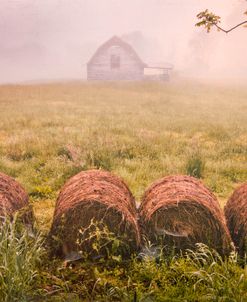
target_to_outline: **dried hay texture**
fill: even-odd
[[[18,211],[20,214],[20,218],[27,224],[32,225],[33,221],[33,213],[28,201],[28,195],[19,183],[14,180],[13,178],[6,175],[0,172],[0,215],[3,219],[7,215],[11,217]]]
[[[188,249],[193,249],[196,243],[203,243],[216,250],[221,254],[228,254],[230,250],[231,242],[229,233],[226,224],[223,212],[216,198],[199,180],[189,176],[177,175],[179,176],[169,176],[161,179],[153,183],[149,189],[144,194],[139,210],[141,230],[146,237],[154,244],[162,243],[164,247],[164,252],[178,251]]]
[[[235,190],[229,199],[225,207],[225,214],[227,222],[228,228],[229,228],[232,239],[238,250],[240,255],[243,256],[247,253],[247,182]]]
[[[90,170],[81,172],[73,177],[65,184],[60,193],[55,206],[55,211],[52,225],[50,233],[50,237],[53,243],[53,254],[64,257],[68,259],[73,255],[81,251],[90,254],[92,253],[92,242],[85,242],[82,244],[78,243],[78,234],[80,230],[88,228],[92,220],[103,222],[109,230],[126,243],[130,251],[136,250],[139,245],[140,237],[137,221],[137,212],[134,198],[127,186],[120,178],[108,172],[100,170]]]

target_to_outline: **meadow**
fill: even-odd
[[[56,197],[66,180],[80,171],[95,168],[109,170],[123,178],[135,196],[138,204],[146,188],[155,180],[163,176],[175,174],[188,174],[198,176],[215,193],[222,207],[234,189],[247,180],[247,88],[243,85],[212,84],[187,80],[167,83],[88,83],[79,82],[15,85],[0,85],[0,171],[12,176],[22,184],[29,194],[36,218],[36,227],[39,233],[33,253],[41,253],[34,259],[40,259],[34,269],[33,281],[23,294],[7,294],[2,296],[3,301],[247,301],[247,267],[238,265],[235,254],[225,261],[202,246],[198,246],[197,255],[189,252],[187,257],[163,259],[157,264],[155,259],[149,258],[142,262],[134,258],[128,264],[112,259],[108,263],[91,266],[85,263],[64,267],[62,261],[49,259],[40,243],[48,232],[51,224]],[[26,249],[31,247],[25,238]],[[9,262],[16,262],[14,254]],[[18,274],[13,266],[13,275]],[[0,257],[0,268],[4,257]],[[6,227],[6,232],[14,233]]]

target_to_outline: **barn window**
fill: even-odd
[[[111,69],[119,69],[120,67],[120,56],[116,55],[111,55]]]

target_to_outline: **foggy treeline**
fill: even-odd
[[[206,0],[104,0],[0,0],[0,83],[39,80],[66,79],[81,79],[86,78],[86,64],[99,46],[114,35],[118,35],[131,44],[146,63],[169,63],[174,65],[174,70],[178,75],[197,77],[247,79],[247,28],[241,28],[227,35],[215,30],[209,34],[202,28],[195,27],[197,13],[207,8],[222,17],[222,25],[226,28],[245,19],[243,13],[246,9],[246,0],[222,0],[218,1]]]

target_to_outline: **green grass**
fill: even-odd
[[[42,247],[43,241],[39,235],[34,235],[30,236],[30,232],[19,223],[16,215],[10,224],[10,220],[1,221],[0,242],[0,301],[5,302],[24,302],[29,297],[33,295],[33,290],[37,276],[39,267],[38,267],[41,262],[42,255],[44,254],[44,248]]]
[[[192,154],[199,150],[205,166],[202,176],[206,184],[210,186],[220,198],[226,199],[236,185],[246,180],[247,137],[246,133],[247,123],[246,105],[247,89],[239,88],[187,83],[165,84],[152,83],[138,84],[94,84],[73,83],[69,84],[54,84],[22,86],[0,86],[0,170],[17,178],[27,189],[33,200],[55,199],[62,184],[72,175],[83,169],[94,167],[111,170],[124,178],[139,201],[145,189],[154,180],[164,175],[180,173],[188,173],[186,166],[188,159],[188,154]]]
[[[67,302],[68,297],[73,301],[246,301],[247,297],[247,274],[238,266],[236,255],[232,254],[229,258],[224,260],[218,255],[202,245],[198,245],[197,250],[193,252],[189,250],[186,255],[182,257],[177,256],[168,260],[161,257],[158,261],[154,258],[148,256],[143,259],[134,258],[128,262],[106,262],[99,264],[79,263],[74,267],[59,268],[56,274],[56,280],[50,272],[45,274],[45,284],[49,284],[55,288],[60,292],[60,297],[57,301],[63,297]],[[54,301],[52,296],[49,301]]]
[[[235,187],[247,179],[246,163],[247,159],[247,87],[240,87],[187,82],[176,83],[134,83],[116,84],[66,83],[34,85],[10,85],[0,86],[0,170],[16,178],[28,190],[37,220],[37,226],[44,236],[48,232],[52,218],[55,200],[61,187],[68,178],[82,170],[95,167],[112,171],[123,178],[129,186],[138,202],[147,187],[155,180],[163,176],[180,173],[191,174],[202,178],[203,182],[210,187],[220,200],[222,207]],[[119,263],[99,265],[77,264],[75,268],[64,268],[60,261],[48,261],[45,256],[35,287],[32,283],[33,293],[38,298],[37,290],[48,301],[120,301],[133,301],[136,292],[139,301],[245,301],[246,283],[246,271],[229,259],[222,263],[219,259],[201,267],[189,258],[179,258],[157,264],[154,259],[142,262],[135,258],[127,264]]]
[[[84,301],[193,301],[247,301],[247,267],[245,262],[238,262],[237,254],[233,252],[228,258],[223,258],[214,251],[209,249],[204,244],[198,244],[194,252],[189,250],[182,255],[163,257],[162,252],[154,253],[154,247],[148,245],[144,251],[138,255],[134,255],[128,260],[122,260],[121,256],[117,254],[119,240],[103,226],[96,224],[93,232],[88,234],[94,240],[92,245],[95,253],[101,253],[101,249],[106,247],[105,243],[101,246],[101,240],[107,241],[107,259],[96,262],[91,262],[84,253],[78,262],[63,263],[58,260],[51,260],[44,250],[44,243],[40,236],[30,237],[28,232],[16,219],[12,222],[6,221],[2,226],[0,236],[0,300],[5,302],[20,301],[26,302],[30,301],[69,301],[73,302]]]

